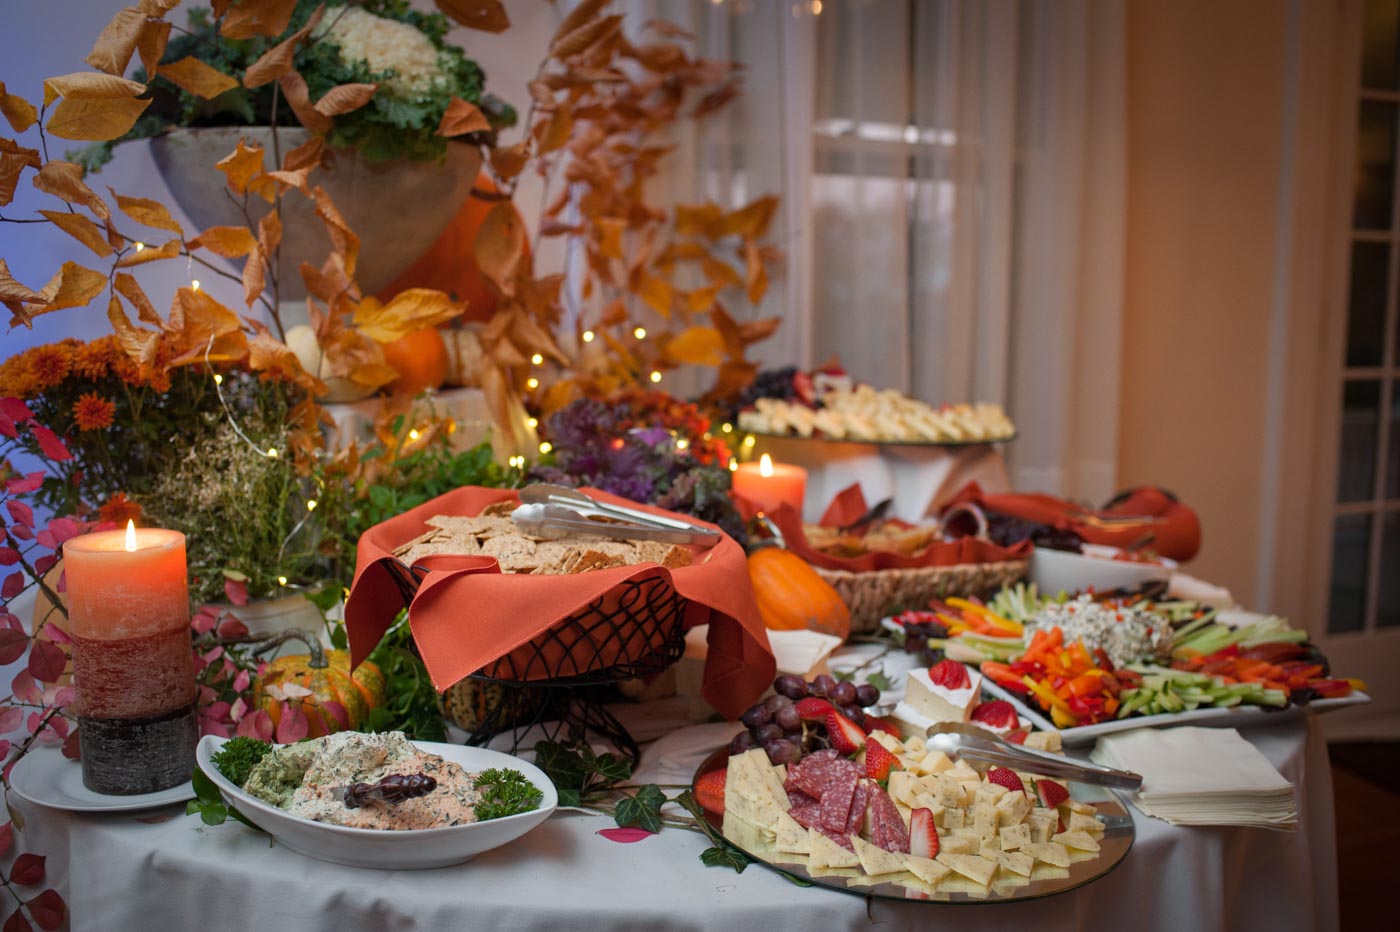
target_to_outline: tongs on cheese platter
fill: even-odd
[[[1012,744],[978,726],[961,723],[945,722],[929,728],[925,741],[929,748],[942,751],[952,757],[1041,774],[1050,777],[1127,790],[1138,790],[1144,780],[1139,774],[1077,761],[1058,755]]]
[[[512,521],[520,530],[537,536],[556,538],[580,535],[615,538],[650,540],[669,543],[711,546],[720,539],[720,532],[696,524],[597,500],[578,490],[546,483],[534,483],[521,489],[519,495],[522,505],[512,513]]]

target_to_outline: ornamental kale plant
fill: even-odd
[[[704,462],[695,450],[706,443],[707,422],[696,413],[699,436],[691,437],[646,418],[646,409],[631,405],[581,399],[559,410],[545,423],[545,435],[554,446],[553,459],[532,467],[530,479],[574,487],[589,486],[636,501],[651,504],[714,523],[737,540],[744,541],[744,524],[729,496],[730,474],[726,467],[727,455],[715,462]]]
[[[455,97],[477,105],[491,127],[468,135],[471,141],[490,141],[497,130],[515,124],[515,109],[484,92],[485,77],[479,66],[445,38],[453,24],[440,12],[427,13],[412,9],[408,0],[366,0],[327,6],[323,17],[293,61],[314,101],[333,88],[350,85],[380,85],[368,105],[337,115],[325,139],[332,147],[356,148],[371,162],[398,158],[429,162],[443,157],[449,139],[435,134],[450,101]],[[270,83],[254,88],[237,85],[208,100],[175,83],[161,71],[151,84],[154,101],[129,132],[113,140],[96,143],[68,156],[94,172],[111,159],[113,147],[127,140],[160,135],[172,124],[187,127],[272,125],[276,106],[276,125],[297,125],[288,100]],[[224,74],[241,74],[284,37],[301,29],[320,4],[320,0],[298,0],[284,31],[277,36],[231,37],[206,7],[189,9],[187,30],[171,36],[161,63],[166,66],[192,55]],[[146,83],[146,70],[138,68],[134,79]]]

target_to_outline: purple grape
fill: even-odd
[[[741,754],[758,746],[758,743],[750,732],[744,731],[736,735],[729,746],[729,754],[734,755]]]
[[[801,757],[801,750],[794,742],[784,739],[777,739],[772,741],[765,742],[763,746],[771,763],[775,765],[779,765],[796,763]]]
[[[769,723],[772,717],[771,713],[762,703],[749,708],[740,717],[741,722],[751,730],[755,730]]]
[[[856,701],[856,687],[850,682],[839,682],[828,690],[828,696],[833,703],[843,706],[850,705]]]
[[[875,705],[879,701],[880,695],[880,690],[867,682],[856,687],[856,703],[863,707],[867,707]]]
[[[767,697],[764,703],[769,712],[775,714],[781,709],[792,706],[793,702],[790,698],[779,694],[775,694]]]
[[[799,733],[801,728],[801,717],[794,707],[788,706],[775,713],[774,722],[783,729],[784,733]]]
[[[827,674],[820,674],[811,683],[810,690],[813,695],[828,697],[832,689],[836,684],[835,679]]]
[[[854,722],[858,726],[864,727],[865,715],[863,711],[857,705],[845,705],[840,708],[841,713]]]
[[[761,743],[783,738],[784,730],[780,725],[771,722],[760,727],[753,732],[756,739]]]
[[[793,700],[799,700],[808,696],[808,686],[802,678],[794,675],[784,675],[777,678],[773,684],[776,692]]]

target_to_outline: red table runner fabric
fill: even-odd
[[[939,567],[973,563],[999,562],[1027,558],[1033,547],[1028,540],[1009,548],[1002,547],[986,540],[968,537],[952,541],[935,541],[913,556],[891,551],[876,551],[853,557],[840,557],[813,548],[806,538],[800,516],[790,505],[785,505],[769,516],[777,526],[785,539],[787,548],[812,564],[825,569],[858,572],[902,568]],[[869,510],[859,484],[853,484],[837,494],[823,515],[821,525],[829,527],[840,527],[856,521]]]
[[[726,534],[709,549],[692,548],[696,563],[671,570],[651,563],[566,575],[502,574],[495,558],[482,556],[429,556],[415,564],[428,570],[408,610],[412,633],[434,685],[442,691],[556,626],[625,580],[662,577],[691,603],[684,616],[685,629],[708,623],[708,652],[701,690],[706,700],[729,719],[737,718],[771,683],[777,666],[751,590],[744,551]],[[425,521],[437,515],[474,516],[493,503],[519,499],[514,490],[462,487],[371,528],[359,540],[355,579],[344,610],[353,664],[359,664],[374,649],[404,604],[391,569],[395,549],[430,530]],[[594,498],[667,516],[695,520],[588,488]],[[464,625],[462,607],[470,607],[470,621]]]

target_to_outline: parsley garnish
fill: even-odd
[[[272,745],[267,742],[243,736],[238,736],[229,740],[210,757],[221,774],[237,786],[242,787],[246,782],[252,770],[272,749]]]
[[[482,772],[476,780],[475,787],[482,792],[482,797],[474,808],[478,821],[485,821],[532,811],[538,807],[543,795],[541,790],[528,781],[526,777],[517,770],[493,768]]]

